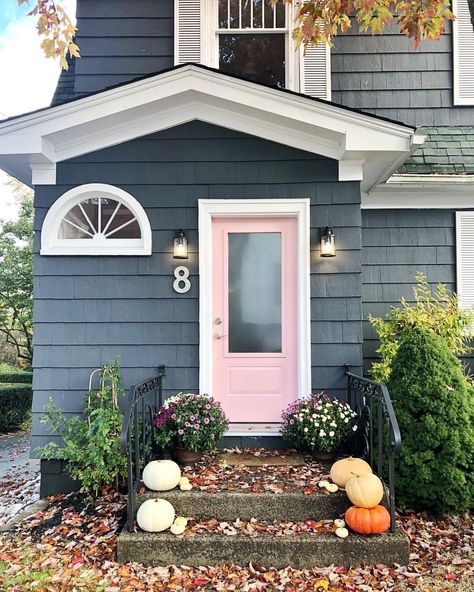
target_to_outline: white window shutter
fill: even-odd
[[[474,105],[474,31],[468,4],[468,0],[453,0],[453,9],[456,19],[453,24],[453,68],[454,94],[453,101],[455,105]]]
[[[474,310],[474,212],[461,211],[456,213],[456,261],[457,291],[459,302],[461,308]]]
[[[311,46],[307,47],[303,56],[302,63],[301,92],[310,96],[330,100],[331,98],[331,68],[330,61],[331,57],[330,48],[327,44],[320,43],[317,47]]]
[[[193,62],[194,63],[201,63],[201,0],[175,0],[175,65]]]

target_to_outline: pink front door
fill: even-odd
[[[231,422],[279,422],[282,410],[297,397],[297,366],[298,362],[297,341],[297,218],[270,217],[246,218],[214,218],[212,222],[213,241],[213,313],[212,317],[213,353],[213,396],[220,401]]]

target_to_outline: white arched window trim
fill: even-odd
[[[152,237],[150,224],[145,211],[141,205],[132,195],[117,187],[106,184],[95,183],[78,186],[63,194],[50,208],[43,223],[41,238],[41,255],[151,255]],[[128,208],[136,218],[140,227],[141,239],[121,239],[107,238],[98,235],[91,240],[58,238],[60,226],[64,218],[72,207],[84,200],[99,197],[112,199],[119,202]]]

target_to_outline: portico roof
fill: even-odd
[[[325,101],[240,79],[200,65],[187,64],[59,105],[9,119],[0,122],[0,167],[29,185],[55,184],[57,163],[197,119],[337,160],[339,164],[339,181],[359,180],[365,193],[388,178],[424,140],[412,127]]]

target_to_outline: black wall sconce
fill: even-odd
[[[178,259],[188,259],[188,240],[183,230],[179,230],[174,240],[174,245],[173,258]]]
[[[321,257],[332,257],[336,256],[335,237],[334,229],[331,227],[327,227],[321,231]]]

